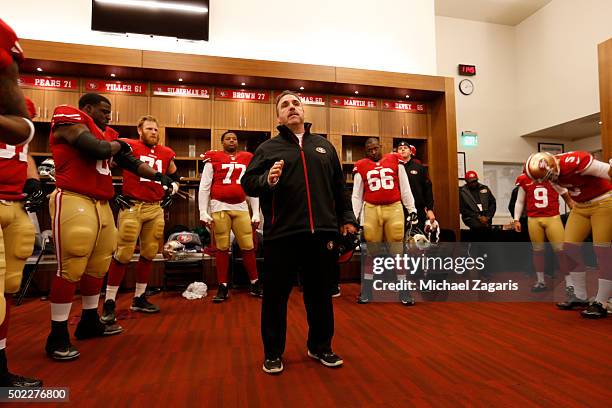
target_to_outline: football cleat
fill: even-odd
[[[104,302],[103,307],[103,312],[100,318],[100,322],[104,324],[111,324],[116,322],[116,316],[115,312],[116,306],[115,300],[109,299]]]
[[[547,290],[548,289],[545,283],[541,282],[537,282],[531,289],[532,292],[542,292]]]
[[[42,380],[34,378],[30,378],[17,375],[10,373],[5,374],[7,375],[0,376],[0,387],[21,388],[42,387],[43,383]]]
[[[399,299],[402,305],[407,306],[413,306],[415,305],[415,301],[410,292],[406,291],[400,291],[399,294]]]
[[[556,304],[559,309],[564,310],[572,310],[575,308],[585,308],[589,306],[589,301],[577,298],[575,294],[574,289],[571,285],[566,288],[566,301],[562,302]]]
[[[82,340],[99,337],[114,335],[121,333],[124,329],[122,327],[116,324],[105,324],[101,322],[96,313],[96,319],[81,318],[75,330],[74,334],[77,339]]]
[[[219,303],[223,302],[227,299],[228,299],[229,295],[228,290],[229,292],[228,286],[226,285],[219,284],[218,290],[216,294],[213,299],[214,304],[215,303]]]
[[[149,302],[144,294],[133,298],[132,304],[129,310],[147,313],[156,313],[160,312],[159,307]]]
[[[250,287],[249,293],[253,296],[258,297],[263,297],[263,289],[259,279],[257,281],[251,284]]]
[[[46,342],[45,351],[50,358],[60,361],[69,361],[78,358],[80,355],[79,351],[70,343],[69,334],[67,326],[67,321],[59,322],[52,321],[52,328]]]
[[[607,311],[605,307],[601,303],[597,302],[592,302],[586,309],[581,312],[582,317],[592,319],[598,319],[607,317]]]

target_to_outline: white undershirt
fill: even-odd
[[[301,134],[295,134],[295,135],[298,139],[298,141],[301,148],[302,146],[303,137],[304,133],[299,133]]]

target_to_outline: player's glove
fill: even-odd
[[[166,192],[160,204],[161,208],[164,209],[172,205],[173,201],[173,196],[167,192]]]
[[[115,195],[114,200],[115,205],[121,210],[125,210],[130,208],[135,205],[134,204],[133,200],[130,198],[120,193],[119,193]]]
[[[154,176],[154,180],[157,181],[161,183],[163,188],[171,195],[173,195],[177,192],[179,188],[179,184],[171,178],[159,172],[157,172]]]
[[[27,195],[24,202],[24,207],[27,212],[36,212],[43,204],[46,200],[46,195],[43,190],[40,181],[36,179],[31,178],[26,180],[23,192]]]
[[[410,212],[406,220],[407,222],[408,223],[413,225],[418,224],[418,216],[416,212]]]
[[[115,140],[115,141],[119,143],[121,147],[117,154],[122,155],[130,154],[132,151],[132,149],[129,143],[126,142],[119,139]]]

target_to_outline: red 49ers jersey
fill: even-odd
[[[0,199],[14,201],[21,200],[25,197],[23,190],[26,181],[27,173],[27,161],[28,145],[20,146],[16,146],[0,143]]]
[[[77,193],[99,200],[110,200],[115,194],[112,182],[112,177],[109,163],[110,159],[98,160],[91,158],[80,152],[66,141],[62,139],[55,139],[52,134],[56,128],[61,125],[84,124],[98,140],[112,141],[117,139],[118,133],[110,127],[106,127],[104,132],[98,128],[90,116],[76,108],[66,105],[61,105],[55,108],[51,124],[50,146],[55,164],[56,187]]]
[[[210,162],[213,167],[213,178],[211,188],[211,198],[223,202],[230,204],[237,204],[245,201],[246,195],[240,183],[241,178],[245,171],[253,156],[251,153],[244,151],[237,152],[234,156],[222,151],[217,151],[211,150],[204,154],[204,163]]]
[[[525,192],[526,209],[528,217],[549,217],[559,215],[559,195],[548,181],[539,183],[532,180],[524,173],[516,178],[516,185],[520,186]]]
[[[583,151],[575,151],[554,156],[559,160],[560,173],[556,183],[568,189],[568,191],[573,200],[577,202],[583,202],[588,201],[605,193],[612,190],[612,182],[603,178],[581,174],[592,162],[594,159],[590,153]]]
[[[122,139],[120,139],[130,144],[132,148],[132,154],[137,158],[151,167],[156,171],[166,175],[170,162],[175,158],[175,152],[171,149],[167,147],[159,145],[152,147],[145,145],[142,141],[134,139]],[[123,194],[141,201],[150,202],[160,201],[163,197],[165,193],[161,183],[141,177],[131,172],[123,170]]]
[[[378,205],[383,205],[395,203],[401,199],[399,184],[399,171],[398,166],[399,162],[398,155],[391,153],[384,156],[379,162],[375,162],[368,158],[362,159],[355,163],[353,173],[359,173],[364,183],[364,201],[371,204]]]

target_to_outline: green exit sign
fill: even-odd
[[[474,147],[478,146],[478,136],[476,132],[468,131],[462,131],[461,136],[461,144],[465,147]]]

